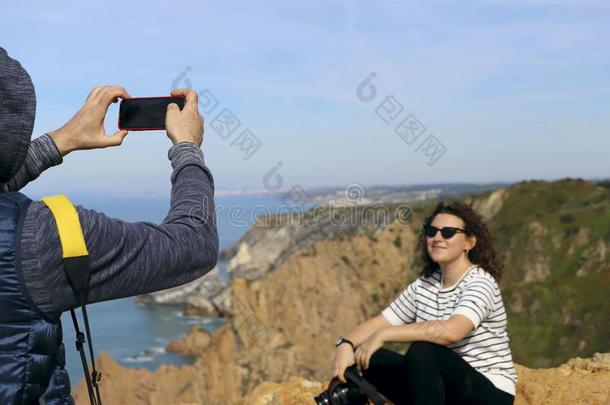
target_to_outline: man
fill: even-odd
[[[42,201],[33,201],[18,191],[48,168],[62,163],[64,156],[74,151],[119,146],[127,134],[125,130],[106,137],[103,124],[109,105],[119,98],[130,98],[123,88],[113,86],[97,87],[90,93],[84,105],[68,123],[58,130],[43,135],[31,142],[36,106],[34,87],[27,72],[0,47],[0,404],[26,404],[42,402],[49,404],[73,404],[65,362],[60,316],[64,311],[77,308],[78,304],[63,268],[61,245],[56,222],[50,209]],[[171,95],[184,95],[187,101],[181,111],[176,104],[169,105],[166,117],[167,135],[173,143],[167,154],[173,168],[170,211],[161,224],[146,222],[129,223],[77,205],[77,211],[89,255],[91,274],[87,303],[94,303],[156,291],[180,285],[203,276],[215,266],[218,254],[218,238],[213,198],[214,186],[212,174],[205,165],[201,148],[203,137],[203,121],[198,111],[197,94],[187,89],[177,89]]]

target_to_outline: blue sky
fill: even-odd
[[[38,108],[34,137],[62,126],[81,106],[90,90],[98,84],[124,85],[133,97],[167,95],[182,71],[190,69],[179,85],[189,82],[194,90],[206,91],[217,99],[217,107],[207,115],[203,151],[219,191],[237,188],[264,189],[264,178],[277,163],[283,187],[407,184],[442,182],[485,182],[572,177],[608,177],[610,141],[610,4],[606,1],[513,1],[358,2],[354,1],[264,2],[68,2],[58,5],[48,2],[1,3],[0,44],[31,73],[37,90]],[[172,144],[163,132],[131,132],[121,147],[74,152],[23,190],[28,194],[78,191],[126,194],[168,194],[171,169],[166,152]],[[393,131],[399,121],[411,114],[426,128],[416,142],[408,144]],[[225,107],[242,123],[226,140],[209,125]],[[262,145],[247,160],[235,140],[247,128]],[[389,95],[404,108],[387,124],[375,111]],[[356,87],[374,71],[375,100],[364,102],[357,97]],[[428,141],[441,145],[433,165],[419,146]],[[106,124],[108,132],[115,132],[118,105],[112,105]]]

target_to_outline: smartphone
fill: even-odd
[[[185,104],[185,97],[181,96],[173,97],[150,97],[123,99],[120,104],[118,124],[119,129],[124,130],[136,131],[151,130],[165,130],[165,121],[168,104],[176,103],[182,111]]]

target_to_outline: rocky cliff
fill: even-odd
[[[319,384],[328,379],[335,338],[363,320],[378,314],[420,272],[415,259],[416,241],[422,219],[434,205],[423,205],[409,208],[394,206],[385,220],[377,223],[359,224],[357,220],[338,233],[328,221],[330,235],[313,227],[309,232],[316,237],[298,237],[297,249],[289,243],[267,255],[266,250],[275,241],[292,240],[301,230],[283,231],[283,226],[263,226],[241,240],[249,246],[237,248],[230,288],[223,290],[227,297],[226,324],[213,335],[195,328],[185,338],[172,342],[167,348],[195,358],[193,365],[182,367],[163,366],[156,373],[120,368],[104,355],[100,367],[108,367],[102,386],[108,404],[168,403],[234,404],[258,392],[265,398],[283,398],[286,387],[302,387],[306,390],[319,392]],[[609,385],[607,366],[574,366],[580,361],[559,369],[538,370],[525,367],[556,367],[575,356],[590,357],[596,352],[608,352],[610,308],[607,298],[610,282],[610,194],[608,186],[570,179],[556,182],[522,182],[510,188],[464,198],[488,218],[499,251],[505,254],[506,272],[500,284],[509,315],[509,333],[514,358],[522,381],[518,396],[521,403],[538,403],[546,394],[575,398],[589,390],[583,400],[603,401]],[[580,391],[562,386],[567,380],[579,384],[586,380],[591,384]],[[76,389],[79,399],[87,403],[82,383]],[[351,211],[360,221],[368,215],[365,211]],[[297,402],[250,402],[255,403],[301,403]],[[552,403],[579,403],[566,400]]]

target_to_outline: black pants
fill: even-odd
[[[382,348],[373,354],[370,360],[368,369],[363,371],[363,376],[377,388],[380,392],[397,405],[410,404],[408,405],[481,404],[504,405],[513,404],[514,396],[497,388],[483,375],[475,369],[450,348],[432,343],[419,341],[413,342],[404,356],[396,352]]]

